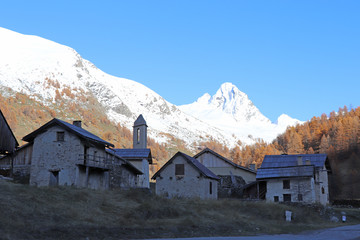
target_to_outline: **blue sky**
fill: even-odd
[[[261,112],[274,122],[282,112],[301,120],[306,120],[337,109],[345,105],[355,107],[360,106],[360,1],[243,1],[213,0],[121,1],[39,1],[13,1],[2,1],[0,12],[0,26],[25,34],[37,35],[74,48],[84,58],[94,63],[97,67],[110,74],[134,80],[147,86],[172,103],[178,105],[191,103],[208,91],[212,96],[223,82],[231,82],[248,95]]]

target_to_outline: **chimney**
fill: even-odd
[[[304,165],[303,164],[303,160],[302,156],[298,156],[297,158],[297,162],[298,166]]]
[[[73,121],[73,125],[80,128],[82,127],[82,121],[80,120],[75,120],[77,121]]]

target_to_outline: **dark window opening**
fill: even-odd
[[[59,184],[59,171],[51,171],[50,174],[50,180],[49,185],[52,186],[58,186]]]
[[[175,175],[178,176],[183,176],[184,174],[184,164],[175,164]]]
[[[298,194],[298,201],[303,201],[303,197],[302,194]]]
[[[325,190],[323,186],[321,189],[323,195],[324,193],[325,195]]]
[[[274,196],[274,202],[279,202],[279,196]]]
[[[291,194],[283,194],[283,201],[286,202],[291,202]]]
[[[57,141],[64,141],[65,132],[57,132]]]
[[[209,185],[209,193],[212,194],[212,182],[210,182]]]
[[[86,165],[87,164],[88,156],[88,151],[89,147],[85,146],[84,147],[84,164]]]
[[[290,189],[290,180],[283,180],[283,189]]]

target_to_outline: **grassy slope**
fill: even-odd
[[[288,206],[280,204],[267,204],[263,202],[246,202],[228,199],[215,201],[209,201],[182,199],[164,199],[139,190],[123,191],[99,191],[67,187],[51,188],[36,188],[25,185],[15,184],[1,180],[0,185],[1,212],[0,217],[0,233],[1,239],[84,239],[88,237],[92,239],[113,239],[136,238],[165,237],[218,236],[244,235],[284,233],[341,225],[330,222],[330,216],[334,215],[339,217],[341,209],[324,208],[317,206],[308,207]],[[360,223],[360,211],[356,209],[346,209],[349,224]],[[294,221],[288,224],[284,220],[284,210],[291,210],[295,215]]]

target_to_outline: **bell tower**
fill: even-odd
[[[146,149],[147,147],[147,125],[145,120],[142,115],[141,113],[134,123],[133,130],[133,149]]]

